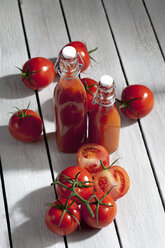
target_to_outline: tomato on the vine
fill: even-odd
[[[109,155],[106,149],[102,146],[97,144],[89,143],[80,147],[77,153],[77,157],[78,165],[79,167],[84,168],[93,175],[95,173],[102,170],[102,166],[100,163],[100,159],[106,168],[107,167],[108,167],[110,162],[109,161]]]
[[[119,108],[121,108],[122,112],[128,117],[132,119],[138,119],[143,117],[147,115],[152,109],[154,105],[154,96],[151,90],[147,87],[143,85],[135,84],[136,85],[131,85],[126,87],[122,92],[121,96],[121,100],[116,99],[121,104]]]
[[[116,166],[116,165],[114,166],[109,167],[111,168],[106,168],[99,172],[94,175],[95,186],[95,190],[99,192],[100,191],[107,193],[112,187],[112,189],[109,194],[114,200],[115,200],[122,197],[123,196],[128,192],[130,185],[130,180],[128,175],[125,169],[120,166]]]
[[[77,53],[79,53],[82,59],[84,64],[81,70],[82,73],[84,71],[89,67],[90,63],[90,59],[93,59],[90,54],[98,49],[96,48],[92,50],[88,51],[86,46],[83,42],[79,41],[73,41],[69,43],[64,46],[63,48],[67,46],[71,46],[75,48]],[[82,64],[82,62],[80,58],[79,59],[79,63]]]
[[[21,72],[22,80],[26,86],[34,90],[40,90],[48,86],[54,80],[55,74],[54,64],[49,60],[45,58],[41,57],[36,57],[31,59],[29,59],[23,66],[21,70],[20,68]]]
[[[82,78],[81,81],[83,84],[85,88],[87,95],[87,104],[88,112],[92,111],[94,109],[95,105],[93,104],[92,103],[93,98],[95,93],[96,92],[98,83],[94,80],[89,78]]]
[[[10,134],[17,140],[23,142],[32,142],[37,140],[40,136],[42,132],[42,127],[43,127],[41,118],[40,117],[37,113],[31,110],[27,108],[27,109],[18,110],[17,112],[13,113],[9,121],[8,127],[9,127]]]
[[[92,197],[92,194],[90,199],[89,204],[95,216],[94,218],[90,216],[89,212],[84,204],[81,205],[81,210],[82,216],[84,220],[90,227],[97,228],[101,228],[106,226],[110,224],[114,219],[116,215],[117,211],[117,207],[115,201],[109,196],[111,195],[107,195],[102,192],[95,192],[95,196]]]
[[[68,167],[61,172],[59,176],[59,181],[63,184],[68,187],[72,187],[73,183],[75,184],[75,190],[79,196],[83,198],[83,199],[87,199],[89,194],[91,194],[92,193],[94,188],[94,183],[91,174],[85,169],[75,166],[70,166],[72,167]],[[70,190],[58,184],[56,184],[56,191],[58,196],[64,198],[68,198],[66,197],[70,196],[71,192]],[[79,201],[76,197],[76,202],[80,202]],[[74,195],[71,199],[75,199]]]
[[[71,200],[69,199],[70,200],[63,198],[60,199],[55,201],[54,203],[48,205],[51,205],[46,212],[45,218],[45,222],[48,229],[56,234],[64,236],[64,235],[68,235],[75,231],[79,225],[81,217],[80,210],[77,204]]]

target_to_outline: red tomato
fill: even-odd
[[[73,200],[69,200],[66,207],[64,207],[65,204],[67,200],[67,199],[62,198],[64,199],[59,199],[59,200],[54,202],[54,206],[49,207],[46,213],[45,218],[45,222],[48,229],[56,234],[64,236],[64,235],[68,235],[75,231],[77,228],[81,219],[80,210],[78,206],[75,202],[72,204]],[[61,221],[61,217],[64,209],[66,210],[62,219],[62,221]]]
[[[29,60],[23,65],[22,72],[22,79],[25,85],[30,88],[34,90],[40,90],[46,87],[52,82],[53,82],[55,75],[54,64],[49,60],[45,58],[41,57],[36,57]]]
[[[89,194],[90,194],[93,192],[94,186],[93,180],[91,174],[86,170],[76,166],[72,166],[65,169],[60,173],[59,180],[61,182],[67,186],[70,187],[72,186],[71,183],[66,180],[65,176],[69,177],[71,179],[75,179],[76,175],[80,172],[80,173],[77,178],[77,183],[75,189],[79,196],[85,199],[87,199]],[[56,191],[58,196],[63,198],[67,198],[71,193],[71,191],[57,184],[56,185]],[[89,186],[89,188],[86,187],[86,188],[81,187],[82,182],[84,182],[84,184],[82,185]],[[71,199],[75,199],[75,197],[71,197]],[[80,202],[78,201],[80,200],[76,199],[77,202]]]
[[[137,119],[141,118],[145,116],[152,110],[154,103],[154,96],[150,89],[147,87],[143,85],[137,85],[131,85],[125,88],[122,93],[121,97],[121,101],[118,101],[121,103],[120,107],[123,113],[128,117],[132,119]]]
[[[97,205],[98,205],[96,200],[94,197],[89,201],[94,203],[89,203],[90,206],[95,216],[94,218],[91,217],[86,207],[82,203],[81,208],[81,210],[82,216],[85,222],[91,227],[96,228],[100,228],[104,227],[108,225],[113,221],[115,217],[117,212],[117,208],[116,204],[112,198],[108,195],[107,195],[104,197],[105,194],[102,192],[95,192],[96,195],[98,199],[102,203],[99,205],[98,212],[98,222],[97,220],[96,213]],[[110,206],[102,205],[104,203],[109,205]]]
[[[114,200],[115,200],[122,197],[123,196],[128,192],[130,185],[130,181],[129,177],[127,173],[122,167],[118,166],[113,166],[106,170],[102,170],[102,171],[95,174],[94,176],[95,186],[95,190],[98,191],[102,191],[105,193],[107,193],[109,189],[112,189],[109,194]],[[113,186],[115,187],[112,188],[112,185]]]
[[[95,105],[93,104],[92,103],[93,97],[97,89],[97,87],[98,83],[94,80],[89,78],[82,78],[81,80],[86,90],[87,96],[87,102],[88,112],[92,111],[94,109]]]
[[[16,140],[24,142],[32,142],[37,140],[40,136],[42,132],[42,121],[39,115],[35,112],[31,110],[27,109],[23,109],[14,113],[11,117],[8,124],[10,133]]]
[[[78,165],[79,167],[84,168],[93,175],[95,173],[99,171],[102,171],[102,167],[100,163],[100,160],[102,160],[103,165],[106,167],[108,167],[110,162],[109,159],[109,155],[106,149],[102,146],[97,144],[89,143],[90,144],[86,144],[80,147],[77,153],[77,157]]]
[[[75,48],[77,53],[79,53],[84,63],[84,65],[82,69],[81,68],[81,72],[85,71],[89,66],[90,64],[90,58],[91,58],[90,54],[98,49],[96,48],[90,51],[88,51],[86,46],[83,42],[79,41],[74,41],[72,42],[71,42],[64,46],[64,47],[69,46],[71,46]],[[80,60],[79,58],[79,63],[82,64],[81,58]]]

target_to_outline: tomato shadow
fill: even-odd
[[[13,243],[14,247],[22,248],[24,244],[28,244],[28,247],[49,247],[55,244],[59,243],[63,243],[63,237],[55,234],[48,230],[45,224],[45,215],[47,208],[46,203],[55,201],[55,197],[54,188],[50,186],[46,187],[43,187],[32,192],[27,195],[13,206],[10,212],[10,218],[15,227],[12,230],[12,237],[13,241],[22,239],[23,240],[19,243],[20,247]],[[76,230],[75,232],[68,236],[66,238],[68,242],[78,242],[89,238],[94,235],[98,233],[100,229],[93,229],[89,227],[83,222],[81,224],[81,228]]]
[[[55,201],[55,197],[54,188],[50,186],[44,187],[36,190],[27,195],[13,206],[10,212],[10,218],[14,228],[12,228],[12,237],[14,247],[20,248],[24,247],[24,244],[28,244],[28,247],[49,247],[58,243],[63,243],[63,237],[57,235],[48,230],[45,224],[45,215],[47,208],[46,203]],[[20,244],[14,244],[18,239]]]
[[[32,90],[26,87],[22,81],[21,78],[20,74],[14,74],[12,75],[5,76],[1,78],[0,79],[0,98],[3,99],[16,99],[28,97],[35,94],[36,93]]]
[[[138,121],[136,120],[134,120],[130,119],[124,115],[120,109],[119,108],[120,104],[117,102],[115,102],[115,105],[119,113],[121,121],[121,128],[123,128],[134,124]]]
[[[25,143],[15,140],[11,135],[8,128],[8,125],[4,126],[0,126],[1,148],[2,165],[4,161],[4,170],[7,171],[20,171],[20,169],[23,173],[26,171],[32,171],[49,170],[49,164],[43,135],[41,135],[39,139],[37,141],[30,143]]]

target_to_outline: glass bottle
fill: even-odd
[[[56,138],[57,144],[59,151],[64,152],[77,152],[78,148],[86,141],[87,125],[87,98],[85,89],[79,78],[80,68],[78,57],[76,53],[76,49],[70,46],[66,46],[62,51],[62,53],[59,57],[59,71],[60,77],[58,82],[55,88],[54,95],[54,109],[55,113],[56,133]]]
[[[119,143],[120,121],[120,117],[118,112],[115,106],[114,107],[115,97],[115,86],[112,78],[108,75],[103,75],[100,79],[99,85],[97,89],[96,93],[93,99],[93,104],[97,104],[96,105],[94,109],[90,114],[89,117],[89,142],[99,144],[105,147],[109,153],[110,154],[114,152],[118,147]]]

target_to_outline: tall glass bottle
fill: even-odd
[[[80,67],[77,54],[75,48],[68,46],[63,49],[62,53],[59,58],[59,68],[60,78],[55,88],[54,95],[54,109],[55,113],[56,133],[56,138],[57,144],[59,151],[64,152],[77,152],[78,148],[83,144],[86,139],[87,127],[87,98],[85,89],[79,78]]]
[[[89,118],[89,142],[96,143],[101,145],[105,147],[109,153],[110,154],[114,152],[118,147],[119,143],[120,121],[120,117],[118,112],[115,106],[114,107],[115,97],[115,86],[112,78],[108,75],[105,75],[101,77],[96,93],[93,99],[93,103],[96,104],[94,110],[90,113]]]

